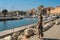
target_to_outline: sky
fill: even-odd
[[[29,10],[35,8],[36,8],[41,5],[43,5],[45,7],[51,6],[52,7],[60,6],[60,0],[0,0],[0,10],[6,9],[9,10],[22,10],[20,11],[24,10],[23,11]]]

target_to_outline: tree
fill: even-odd
[[[39,11],[42,11],[42,14],[45,15],[46,14],[46,10],[43,5],[40,5],[38,8]]]
[[[47,10],[48,15],[49,17],[50,13],[52,7],[47,7]]]
[[[40,10],[44,9],[44,7],[45,6],[41,5],[37,8]]]
[[[6,15],[8,11],[9,10],[5,9],[3,10],[2,11],[2,12],[4,16],[5,18],[6,16]]]

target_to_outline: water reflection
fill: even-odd
[[[7,24],[5,20],[3,23],[3,30],[6,30],[7,26],[6,24]]]

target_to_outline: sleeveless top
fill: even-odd
[[[41,28],[42,26],[43,18],[44,17],[40,16],[38,22],[38,28]]]
[[[39,18],[39,24],[42,25],[42,24],[43,19],[41,15]]]

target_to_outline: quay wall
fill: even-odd
[[[25,30],[26,28],[30,28],[36,26],[36,23],[33,23],[35,24],[31,24],[26,26],[19,27],[12,29],[7,30],[0,32],[0,38],[2,38],[6,36],[10,35],[15,32],[20,31],[21,32]]]

